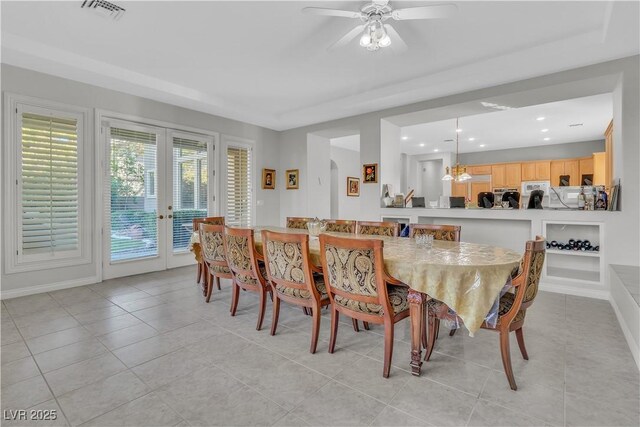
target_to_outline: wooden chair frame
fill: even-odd
[[[400,229],[400,224],[396,222],[381,222],[361,221],[357,221],[357,234],[362,234],[361,231],[362,227],[366,226],[370,226],[384,228],[388,228],[392,229],[393,236],[389,237],[398,237]],[[374,236],[377,234],[372,234],[370,235]],[[368,235],[367,233],[363,235]]]
[[[203,218],[196,218],[192,219],[192,229],[195,233],[199,231],[199,224],[204,223],[215,225],[225,225],[225,217],[205,217]],[[206,281],[206,277],[204,277],[205,268],[204,261],[200,260],[197,265],[197,283],[203,283],[203,294],[206,294]],[[204,283],[201,282],[203,278],[205,279]]]
[[[202,252],[202,259],[205,266],[205,271],[206,273],[205,280],[206,291],[205,296],[207,304],[210,300],[212,293],[214,278],[218,290],[220,290],[220,278],[233,280],[233,276],[232,273],[221,273],[218,271],[214,271],[213,267],[216,266],[229,268],[228,263],[224,261],[215,260],[206,258],[204,250]],[[200,241],[203,242],[203,237],[204,233],[220,233],[222,236],[223,244],[224,246],[224,239],[225,229],[224,225],[213,225],[204,223],[200,223],[199,226]]]
[[[395,315],[390,303],[387,290],[387,285],[407,286],[388,275],[384,267],[383,254],[383,241],[375,239],[365,240],[344,238],[321,234],[319,238],[322,264],[325,280],[325,285],[331,301],[331,331],[329,347],[329,353],[334,353],[340,312],[354,319],[358,319],[367,322],[384,325],[384,360],[383,375],[386,379],[389,376],[393,351],[395,323],[409,316],[409,308]],[[334,287],[330,284],[325,249],[327,245],[348,249],[355,249],[374,250],[374,264],[376,271],[377,296],[373,297],[348,293]],[[335,303],[334,299],[335,295],[365,303],[382,305],[383,309],[382,316],[354,311]]]
[[[291,228],[302,229],[307,230],[306,225],[307,222],[311,221],[314,218],[306,217],[287,217],[286,220],[286,228]],[[304,228],[290,227],[290,223],[293,222],[297,222],[295,221],[304,222],[305,226]]]
[[[409,235],[410,238],[414,238],[416,230],[426,230],[435,232],[437,231],[454,232],[454,240],[451,241],[460,242],[461,226],[453,225],[426,224],[410,224]]]
[[[225,227],[225,237],[224,241],[225,253],[229,267],[232,272],[233,288],[231,306],[231,316],[235,316],[239,300],[240,289],[258,293],[260,297],[260,304],[256,330],[261,329],[264,318],[267,294],[271,294],[271,288],[266,279],[261,274],[258,261],[264,261],[263,257],[257,252],[255,247],[254,230],[250,228],[239,228]],[[229,252],[227,240],[227,236],[241,237],[246,238],[249,249],[250,261],[251,269],[246,270],[235,268],[229,260]],[[254,278],[257,282],[257,284],[241,281],[238,275],[242,275]]]
[[[325,220],[325,221],[327,225],[326,231],[329,232],[335,231],[330,229],[332,225],[349,226],[351,226],[351,231],[350,229],[349,233],[354,233],[355,235],[357,228],[357,221],[353,220]]]
[[[279,318],[280,304],[281,300],[291,304],[311,310],[312,318],[312,333],[310,349],[310,353],[315,353],[319,335],[321,320],[321,308],[330,304],[330,298],[322,298],[315,285],[315,280],[312,273],[322,273],[321,269],[313,264],[310,259],[309,250],[309,236],[305,234],[280,233],[264,230],[262,232],[262,244],[267,276],[272,288],[273,302],[273,307],[271,331],[271,335],[275,335]],[[302,250],[304,279],[305,283],[303,284],[273,277],[268,260],[268,253],[266,249],[268,241],[276,241],[286,243],[296,243],[301,245]],[[277,290],[276,285],[310,292],[311,298],[307,299],[292,297]]]
[[[525,252],[522,264],[522,269],[516,277],[511,280],[515,294],[513,304],[507,312],[499,317],[495,328],[485,322],[480,326],[485,329],[500,333],[500,349],[504,370],[511,389],[515,391],[517,387],[513,373],[511,361],[509,338],[509,332],[515,332],[520,351],[525,360],[529,359],[525,345],[522,327],[526,316],[516,322],[514,321],[519,311],[528,309],[533,303],[535,297],[524,303],[524,297],[527,290],[527,282],[532,265],[533,254],[546,251],[546,245],[544,237],[536,235],[536,240],[526,242]],[[445,318],[448,307],[443,304],[441,312],[428,314],[429,334],[425,360],[429,360],[434,347],[437,336],[436,331],[439,327],[440,319]]]

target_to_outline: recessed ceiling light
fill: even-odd
[[[545,133],[549,131],[549,129],[545,129],[547,128],[543,129],[542,128],[541,132]]]
[[[483,144],[480,144],[479,147],[484,147],[487,145]]]
[[[448,139],[444,140],[444,142],[454,142],[454,140],[452,139]]]
[[[407,140],[408,138],[408,136],[402,136],[401,139],[403,140]]]
[[[439,149],[435,149],[432,151],[437,152],[439,151]]]
[[[424,147],[425,145],[425,143],[420,143],[420,145],[419,143],[420,147]]]
[[[468,137],[468,141],[473,141],[476,139],[474,137],[470,137],[469,139]]]
[[[541,121],[545,120],[545,117],[541,116],[536,118],[537,121]]]
[[[544,141],[549,141],[550,139],[551,138],[548,137],[544,138]]]

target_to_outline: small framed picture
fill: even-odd
[[[355,177],[347,177],[347,196],[351,196],[358,197],[360,194],[360,182],[359,178]]]
[[[295,169],[296,170],[287,170],[286,173],[287,186],[285,187],[288,189],[298,189],[299,187],[299,170]]]
[[[364,164],[363,167],[363,183],[377,183],[378,181],[378,165],[377,163],[375,164]]]
[[[262,175],[262,189],[275,189],[276,179],[276,170],[263,168]]]

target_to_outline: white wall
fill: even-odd
[[[379,182],[381,186],[387,184],[391,184],[393,193],[400,193],[407,194],[406,182],[403,187],[403,156],[400,149],[401,135],[401,128],[385,120],[381,120],[380,125],[380,137],[381,141],[379,169]]]
[[[336,200],[337,204],[337,211],[335,215],[332,215],[332,219],[357,219],[360,214],[360,197],[347,196],[347,177],[355,177],[361,179],[360,153],[357,151],[331,146],[331,160],[337,165],[337,188],[338,192]]]
[[[331,216],[330,208],[331,206],[331,178],[330,139],[325,137],[309,134],[307,138],[307,191],[310,196],[307,201],[308,204],[306,216],[322,218],[327,218]]]
[[[419,162],[419,172],[421,172],[421,179],[419,180],[419,184],[416,188],[415,196],[425,197],[425,205],[429,207],[429,201],[439,201],[441,196],[443,195],[443,184],[442,177],[444,174],[444,169],[442,159]]]
[[[91,149],[96,146],[93,130],[93,109],[99,109],[211,131],[256,141],[256,174],[260,174],[263,167],[276,167],[279,161],[278,150],[278,132],[245,123],[182,108],[131,95],[24,69],[2,64],[1,69],[2,76],[1,87],[2,92],[28,96],[71,105],[92,109],[88,125],[91,129],[91,137],[86,148]],[[96,281],[101,261],[98,256],[99,234],[95,229],[96,219],[101,213],[93,213],[89,216],[93,222],[86,228],[86,232],[91,233],[93,243],[91,264],[16,274],[5,274],[4,259],[1,278],[3,295],[10,295],[25,289],[58,284],[62,287],[66,285],[92,283]],[[261,190],[258,184],[257,199],[262,201],[262,205],[257,207],[256,222],[260,224],[278,224],[280,216],[279,191]],[[6,195],[2,194],[2,209],[6,211],[9,207],[5,205]],[[95,177],[89,176],[92,186]],[[99,173],[93,167],[89,164],[89,169]],[[259,183],[259,176],[255,183]]]

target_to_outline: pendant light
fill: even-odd
[[[458,124],[459,120],[460,119],[456,118],[456,163],[452,168],[446,167],[445,174],[442,178],[443,181],[450,181],[463,182],[468,180],[472,178],[471,174],[467,174],[466,167],[459,164],[459,135],[461,131]]]

